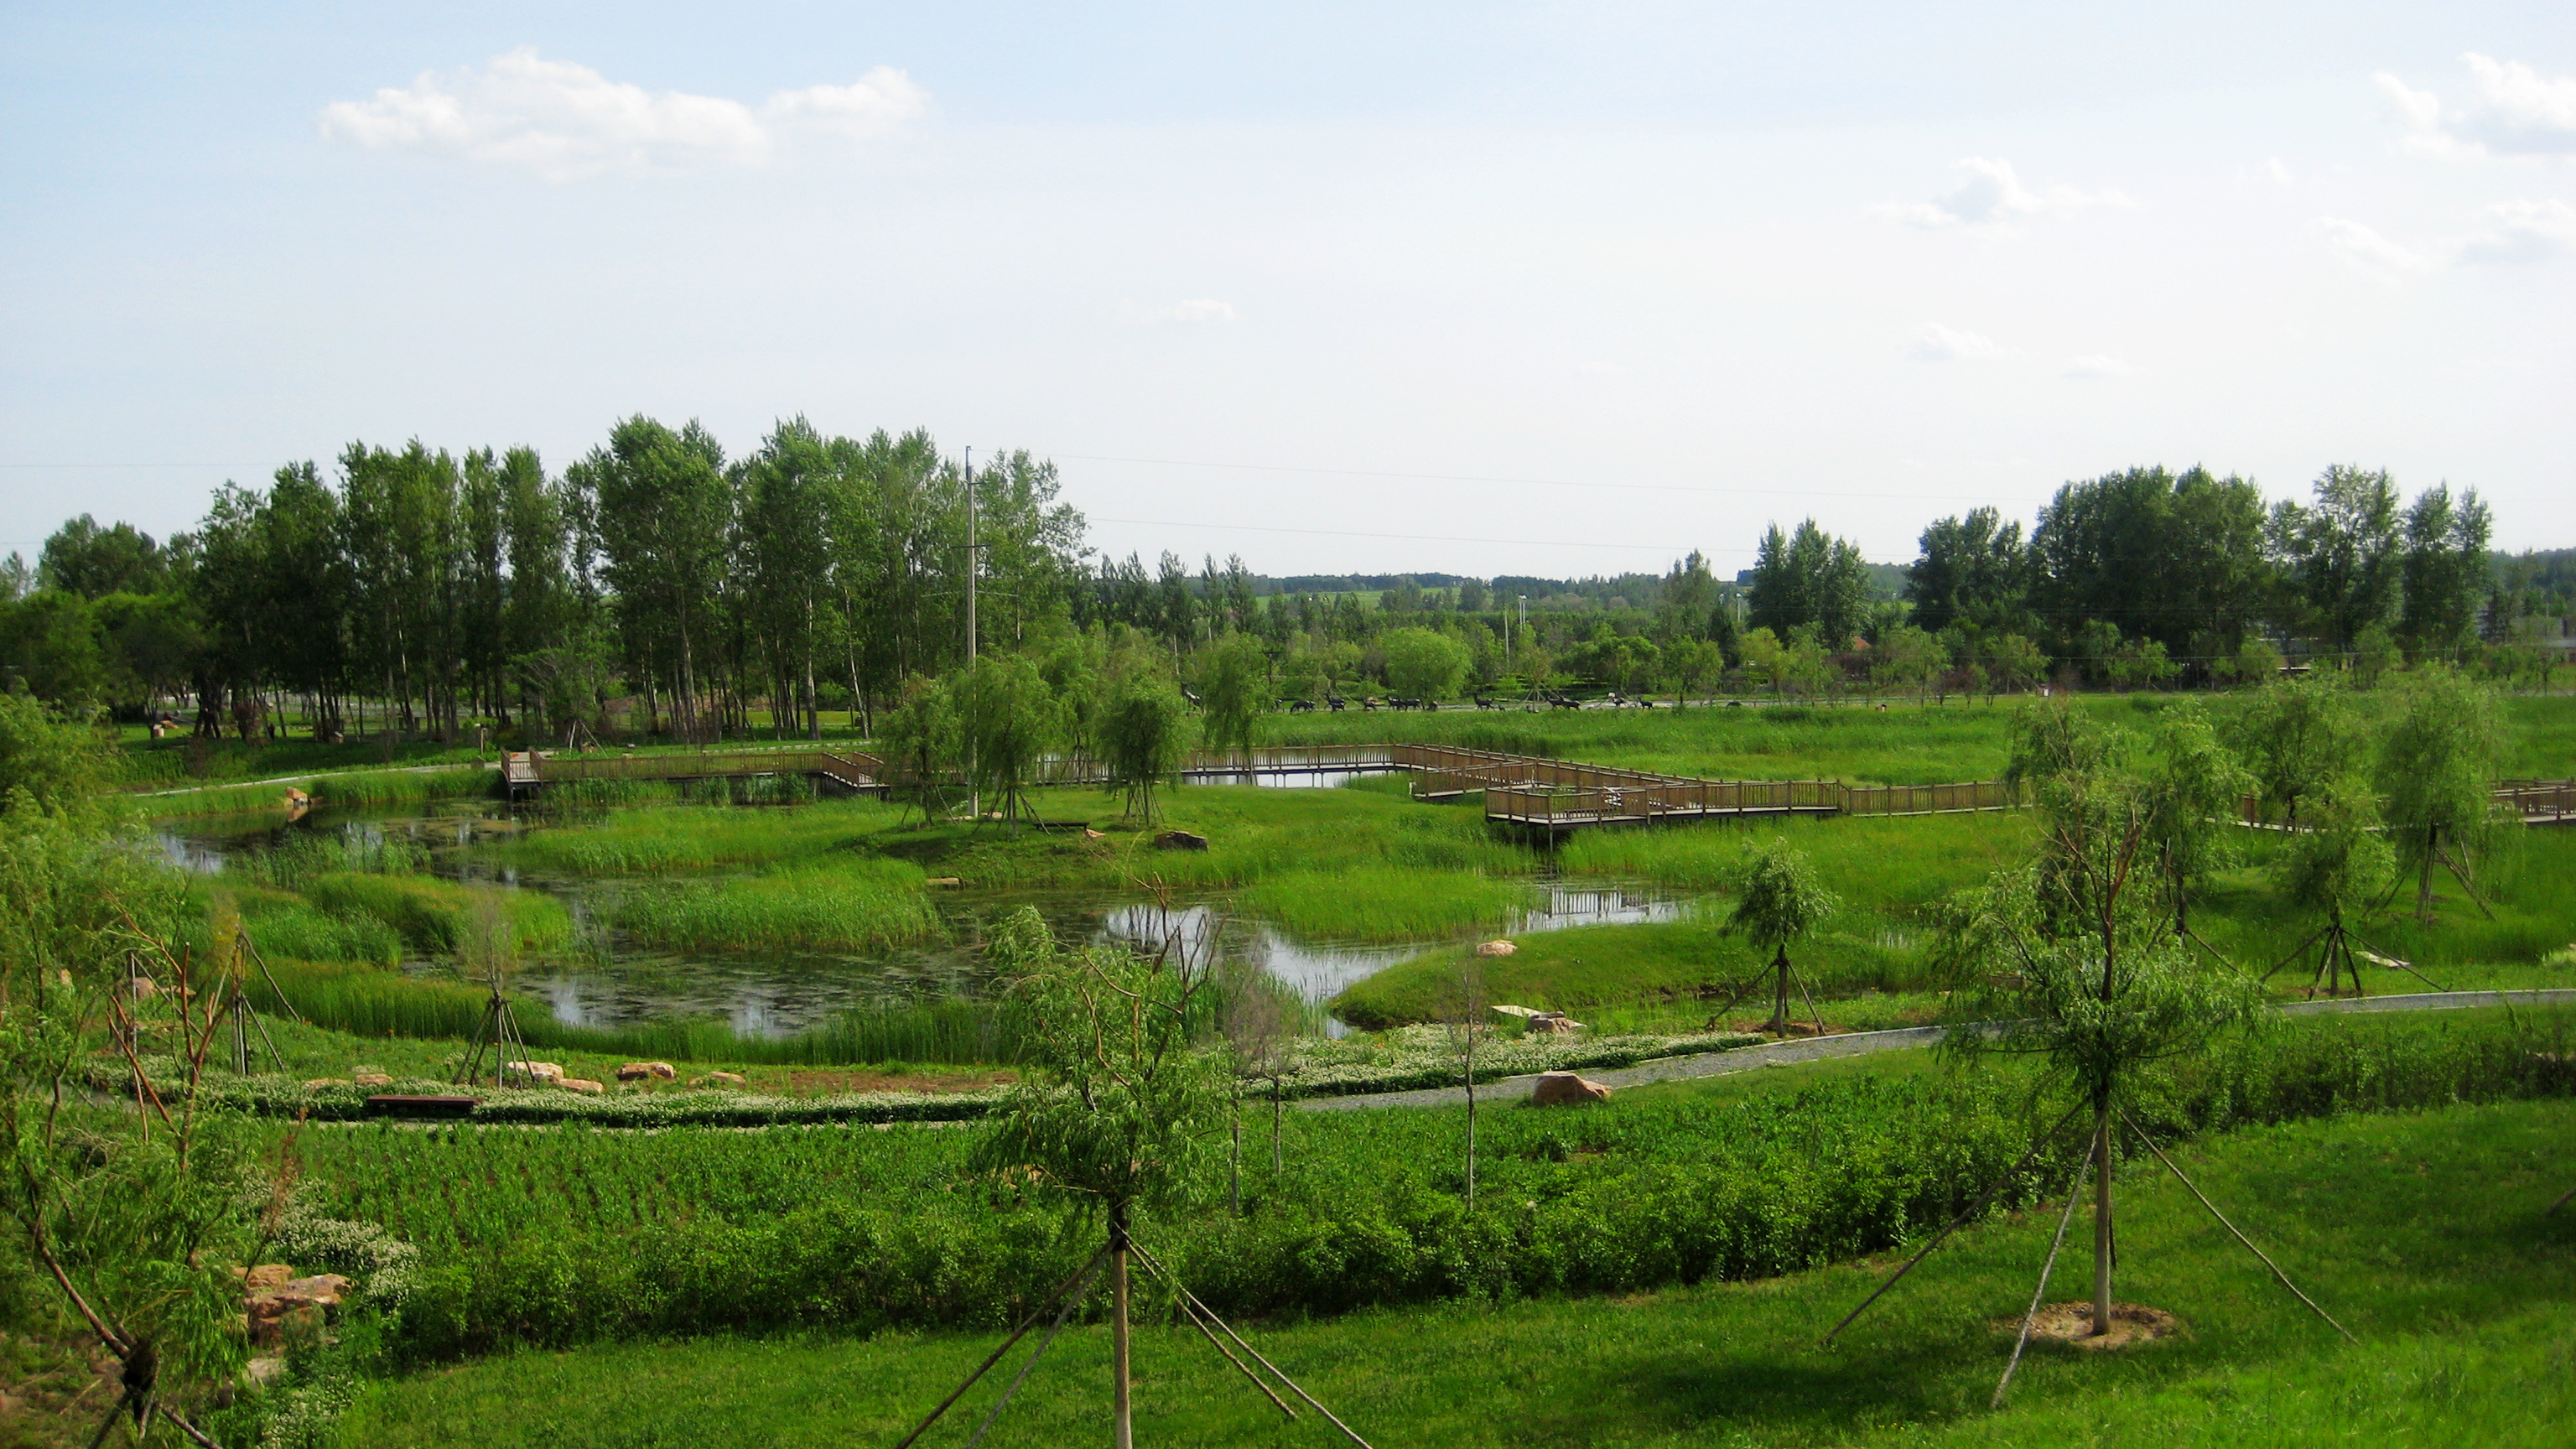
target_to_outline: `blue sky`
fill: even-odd
[[[2561,5],[882,7],[797,4],[165,7],[0,5],[0,543],[23,549],[77,510],[184,528],[216,483],[366,441],[538,447],[560,468],[630,411],[704,420],[737,451],[795,412],[838,432],[928,426],[948,445],[1051,454],[1104,548],[1242,554],[1257,569],[1582,573],[1658,567],[1691,546],[1739,568],[1764,523],[1810,516],[1897,560],[1929,517],[1989,502],[2026,519],[2063,480],[2152,461],[2248,473],[2278,497],[2342,461],[2482,490],[2506,547],[2576,545],[2576,9]]]

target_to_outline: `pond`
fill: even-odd
[[[946,944],[871,952],[676,950],[640,942],[604,925],[620,892],[651,888],[649,882],[552,877],[523,873],[501,858],[500,847],[529,826],[498,802],[468,801],[323,810],[290,825],[272,816],[191,818],[161,822],[153,832],[163,854],[177,868],[213,876],[245,854],[273,849],[301,830],[369,843],[400,837],[425,847],[432,875],[548,892],[562,902],[575,920],[575,948],[527,962],[515,973],[516,988],[546,1001],[556,1019],[571,1025],[614,1026],[661,1018],[721,1018],[740,1035],[789,1036],[845,1009],[915,1002],[974,992],[985,983],[981,957],[965,946]],[[1394,943],[1355,943],[1301,938],[1237,906],[1231,892],[1203,892],[1176,903],[1169,922],[1131,890],[968,890],[935,892],[932,898],[958,941],[971,939],[978,924],[1013,906],[1034,905],[1065,939],[1160,941],[1166,929],[1223,959],[1255,963],[1314,1003],[1445,938]],[[1516,920],[1514,933],[1678,918],[1687,904],[1647,888],[1601,881],[1538,880],[1539,901]],[[434,958],[405,961],[408,973],[448,978],[450,963]],[[1301,787],[1314,776],[1283,775],[1277,783]]]

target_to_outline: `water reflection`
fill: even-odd
[[[1013,905],[1034,904],[1064,938],[1153,944],[1174,931],[1193,949],[1259,965],[1311,1002],[1321,1002],[1361,979],[1438,943],[1434,939],[1389,944],[1302,940],[1257,917],[1239,916],[1222,896],[1189,901],[1164,918],[1159,908],[1109,891],[955,891],[937,896],[955,943],[870,953],[676,951],[650,946],[603,927],[621,891],[655,888],[651,883],[523,877],[496,848],[523,827],[497,801],[320,812],[289,825],[272,815],[165,822],[155,830],[160,851],[175,867],[218,875],[228,860],[286,845],[298,831],[359,847],[399,838],[425,846],[432,875],[547,891],[563,902],[575,918],[575,948],[522,966],[517,986],[543,999],[558,1022],[607,1027],[671,1018],[723,1019],[740,1035],[794,1035],[844,1010],[977,993],[988,984],[986,963],[972,945],[982,922]],[[1676,919],[1687,904],[1627,885],[1541,881],[1537,901],[1514,920],[1513,933]],[[1308,775],[1262,772],[1262,784],[1327,787],[1362,771],[1326,771]],[[406,962],[406,972],[440,978],[453,974],[443,959]]]

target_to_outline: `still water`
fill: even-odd
[[[576,921],[575,948],[523,964],[515,978],[519,989],[547,1000],[556,1019],[574,1025],[613,1026],[660,1018],[722,1018],[742,1035],[790,1035],[849,1007],[896,1004],[972,992],[985,983],[980,955],[953,943],[874,952],[671,950],[634,940],[609,927],[620,892],[654,889],[652,882],[525,876],[499,857],[498,848],[526,827],[495,801],[317,812],[292,826],[268,817],[164,821],[154,833],[165,858],[182,869],[214,876],[247,854],[275,848],[296,831],[321,832],[364,843],[403,838],[425,847],[434,876],[546,891],[561,900]],[[1066,939],[1123,940],[1149,945],[1175,938],[1194,951],[1257,964],[1313,1002],[1439,942],[1351,943],[1297,937],[1213,892],[1178,902],[1169,914],[1123,890],[966,890],[934,895],[956,941],[972,940],[979,924],[1011,906],[1034,905]],[[1518,918],[1513,933],[1679,918],[1686,903],[1649,890],[1610,882],[1536,881],[1536,902]],[[447,977],[446,961],[405,961],[405,971]],[[1281,775],[1262,781],[1302,788],[1318,775]]]

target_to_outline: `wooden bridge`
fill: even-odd
[[[1857,786],[1827,780],[1721,781],[1454,746],[1393,744],[1254,751],[1250,756],[1194,757],[1189,774],[1198,778],[1304,771],[1413,773],[1415,798],[1442,801],[1481,791],[1488,821],[1557,833],[1587,826],[1660,823],[1770,815],[1908,815],[2008,809],[2014,804],[2008,786],[1998,781],[1918,786]]]
[[[2548,780],[2516,779],[2500,782],[2493,796],[2499,805],[2515,814],[2527,825],[2565,824],[2576,823],[2576,779]]]
[[[877,757],[853,750],[787,749],[643,754],[564,755],[536,752],[506,754],[501,770],[508,795],[515,800],[551,784],[598,780],[681,781],[795,775],[850,793],[883,794],[883,763]]]

